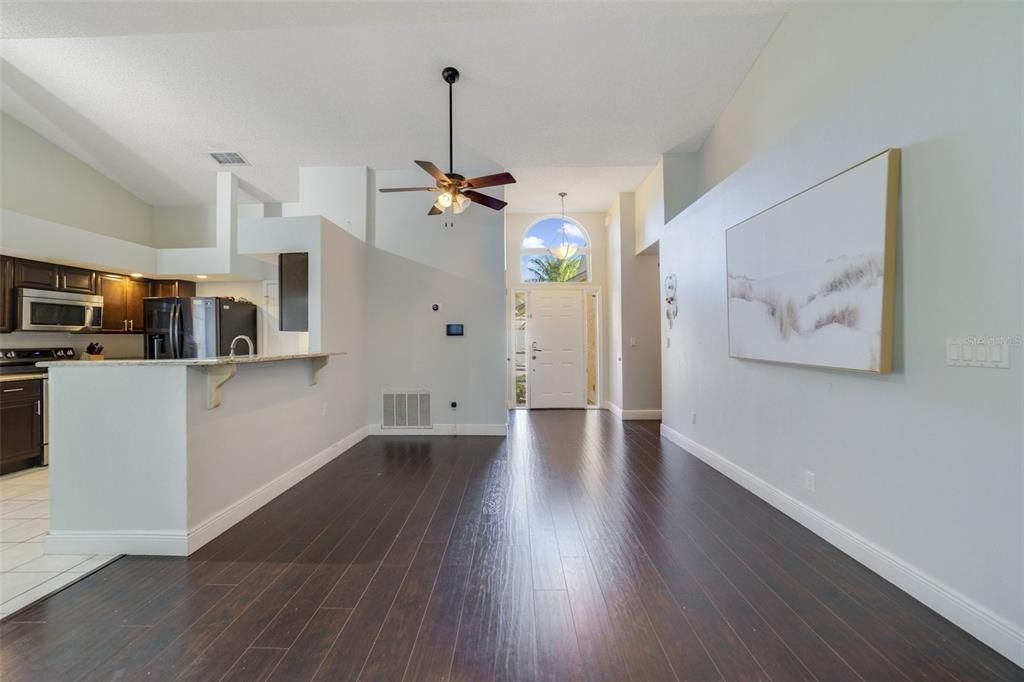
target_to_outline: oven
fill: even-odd
[[[42,331],[75,332],[98,330],[102,327],[103,296],[58,291],[18,288],[17,293],[17,329],[21,331]]]

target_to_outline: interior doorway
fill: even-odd
[[[593,287],[545,287],[511,290],[509,298],[509,365],[510,407],[524,409],[580,409],[599,406],[599,360],[600,355],[599,292]]]

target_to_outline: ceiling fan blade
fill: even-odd
[[[467,182],[467,186],[471,188],[477,189],[489,187],[516,183],[515,178],[508,172],[501,173],[470,179]]]
[[[443,211],[439,209],[438,209],[436,205],[432,205],[429,211],[428,210],[428,215],[438,215],[442,213]]]
[[[400,192],[423,191],[436,191],[436,187],[406,187],[402,188],[382,188],[378,190],[381,192],[387,193],[392,192]]]
[[[448,182],[447,176],[435,165],[431,162],[418,160],[414,162],[433,177],[439,182]]]
[[[502,210],[508,203],[484,194],[471,190],[461,192],[467,197],[471,199],[474,203],[478,203],[494,210]]]

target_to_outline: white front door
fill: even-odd
[[[582,408],[586,406],[585,387],[583,291],[554,289],[531,291],[529,297],[529,316],[527,321],[528,353],[530,368],[528,385],[530,393],[530,408]]]

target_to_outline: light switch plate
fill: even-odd
[[[1009,369],[1009,344],[1008,339],[972,337],[947,337],[946,342],[946,366],[1000,368]]]

